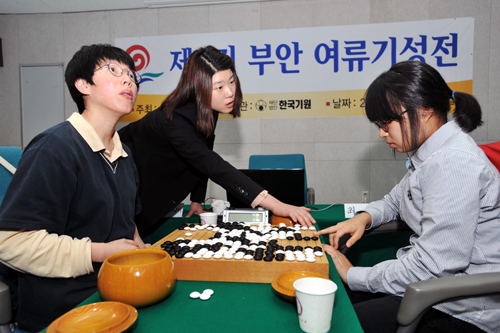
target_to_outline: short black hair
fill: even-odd
[[[94,45],[83,46],[74,55],[67,65],[65,73],[65,80],[71,95],[77,106],[80,114],[84,111],[85,106],[82,94],[75,86],[76,80],[83,79],[87,82],[93,85],[93,80],[92,80],[96,67],[101,65],[103,61],[108,61],[113,60],[127,65],[131,70],[135,70],[135,65],[133,60],[130,55],[120,48],[107,44],[92,44]]]

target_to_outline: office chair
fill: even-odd
[[[13,302],[10,300],[17,297],[17,290],[13,289],[18,284],[14,277],[17,274],[10,274],[14,271],[0,263],[0,271],[5,281],[9,283],[11,287],[6,283],[0,281],[0,333],[11,332],[11,328],[10,324],[12,320],[13,312]],[[22,149],[15,147],[8,147],[2,146],[0,149],[0,156],[3,160],[0,160],[0,205],[3,200],[9,184],[17,167],[22,154]]]
[[[305,163],[305,159],[303,154],[283,154],[281,155],[251,155],[249,159],[249,169],[304,169],[304,203],[311,205],[315,203],[315,193],[313,188],[307,188],[307,180]]]
[[[500,294],[500,272],[477,274],[465,276],[440,278],[431,280],[416,282],[408,285],[401,303],[397,318],[399,324],[398,333],[410,333],[414,332],[418,325],[420,320],[426,311],[434,305],[447,301],[460,299],[470,297],[475,297],[496,294]],[[500,170],[500,142],[496,142],[479,146],[485,153],[491,162]]]

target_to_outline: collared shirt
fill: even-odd
[[[104,144],[91,124],[86,121],[84,117],[80,114],[75,112],[67,119],[84,139],[89,145],[94,152],[102,152],[107,159],[112,163],[120,157],[127,157],[128,155],[123,149],[118,133],[115,131],[113,138],[114,149],[111,153],[106,149]]]
[[[471,137],[462,131],[455,122],[451,121],[444,125],[422,144],[412,157],[408,173],[392,191],[381,200],[372,203],[365,209],[372,217],[372,229],[387,221],[402,218],[415,233],[410,237],[410,245],[397,251],[397,259],[385,261],[369,268],[355,267],[348,270],[347,279],[349,287],[353,290],[384,293],[403,296],[407,285],[414,282],[443,277],[458,276],[500,271],[500,175]],[[438,304],[435,308],[490,332],[497,331],[500,320],[500,297],[476,297],[457,301]]]

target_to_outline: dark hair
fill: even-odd
[[[368,119],[372,122],[384,120],[402,120],[401,112],[405,109],[409,119],[411,134],[411,142],[408,142],[403,121],[401,126],[404,147],[409,151],[418,149],[419,124],[417,108],[432,109],[435,116],[438,116],[443,123],[447,123],[447,115],[450,110],[450,99],[454,99],[455,105],[454,119],[465,132],[470,132],[482,124],[481,115],[481,108],[478,102],[473,96],[466,93],[451,90],[437,70],[426,63],[414,60],[400,62],[392,66],[388,71],[383,73],[372,82],[366,92],[365,99],[365,109]]]
[[[239,117],[242,100],[242,95],[241,88],[235,68],[233,59],[212,46],[206,46],[193,51],[186,61],[177,86],[171,94],[162,102],[161,107],[167,114],[167,118],[172,120],[175,109],[189,102],[196,104],[197,120],[197,130],[208,137],[212,134],[215,128],[213,112],[211,107],[212,97],[212,76],[217,72],[230,69],[233,73],[236,86],[233,110],[229,113],[234,117]]]
[[[78,107],[79,112],[82,113],[85,108],[83,97],[81,93],[75,86],[76,80],[83,79],[87,82],[93,85],[94,84],[92,79],[96,68],[102,65],[102,62],[113,60],[127,65],[131,70],[135,70],[135,65],[133,59],[122,49],[106,44],[93,44],[95,45],[82,46],[80,50],[76,52],[67,65],[65,73],[65,80],[71,95]]]

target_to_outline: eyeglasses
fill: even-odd
[[[137,72],[133,70],[128,69],[124,69],[120,66],[116,64],[110,64],[112,63],[101,66],[94,71],[94,72],[102,68],[107,66],[111,74],[112,74],[117,77],[121,77],[126,70],[127,74],[127,75],[133,82],[138,83],[141,81],[141,75]]]
[[[389,128],[389,124],[396,119],[390,119],[392,120],[388,120],[374,121],[374,123],[378,128],[384,130],[382,131],[388,132]],[[408,111],[401,112],[398,116],[401,118],[403,114],[407,112]]]

